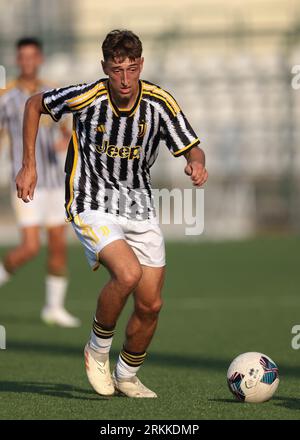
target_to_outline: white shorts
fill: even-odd
[[[64,224],[66,215],[65,213],[64,204],[65,199],[64,188],[46,189],[42,188],[35,190],[33,200],[27,203],[23,202],[22,199],[18,198],[15,190],[12,194],[12,204],[15,211],[17,221],[20,227],[39,226],[52,227]]]
[[[84,247],[86,256],[89,263],[93,270],[96,270],[100,265],[98,257],[99,252],[107,245],[112,242],[119,239],[124,239],[130,245],[141,264],[146,266],[159,267],[165,266],[165,250],[164,239],[160,228],[157,222],[148,220],[142,221],[132,220],[110,214],[102,213],[95,210],[87,210],[74,217],[72,224],[76,234]]]

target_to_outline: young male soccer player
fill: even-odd
[[[64,304],[67,286],[66,269],[66,250],[63,202],[64,194],[64,177],[62,167],[54,147],[59,137],[63,139],[62,134],[66,135],[68,131],[61,126],[61,130],[48,118],[44,116],[41,122],[39,134],[37,138],[37,148],[36,165],[39,175],[34,202],[28,206],[18,199],[15,190],[12,194],[12,201],[21,234],[21,244],[7,253],[0,265],[0,286],[9,280],[14,272],[36,255],[39,249],[39,236],[41,227],[46,226],[48,234],[48,273],[46,277],[46,302],[41,314],[42,319],[48,323],[55,324],[65,327],[74,327],[79,325],[79,320],[66,311]],[[17,42],[17,63],[20,73],[19,77],[4,90],[0,99],[0,128],[7,129],[11,142],[11,153],[13,181],[22,163],[22,129],[23,113],[26,101],[31,95],[50,88],[48,84],[39,79],[38,75],[43,59],[41,42],[34,38],[23,38]]]
[[[100,293],[90,339],[85,348],[85,360],[87,375],[92,386],[100,395],[112,395],[115,390],[129,397],[157,397],[155,393],[143,385],[136,375],[146,356],[146,351],[154,334],[162,304],[161,293],[164,276],[165,256],[163,236],[156,221],[152,198],[149,171],[157,156],[159,141],[164,139],[168,148],[175,157],[183,154],[187,160],[185,171],[191,178],[194,185],[201,186],[207,179],[204,152],[197,146],[199,141],[174,98],[158,86],[140,79],[143,64],[141,40],[131,31],[115,30],[107,35],[102,45],[103,55],[102,67],[108,78],[98,80],[90,84],[82,84],[48,91],[30,98],[27,103],[24,122],[24,153],[23,166],[16,179],[18,196],[27,202],[33,199],[36,177],[36,171],[34,161],[35,141],[40,115],[48,112],[56,122],[66,111],[73,114],[74,126],[72,142],[69,148],[66,164],[67,181],[66,204],[67,215],[84,247],[89,263],[94,270],[101,264],[107,268],[111,277]],[[115,369],[111,377],[109,362],[109,353],[116,323],[130,293],[134,295],[134,309],[126,328],[126,338]]]

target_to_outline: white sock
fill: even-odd
[[[118,360],[116,367],[116,375],[118,379],[129,379],[136,375],[136,374],[140,368],[141,367],[146,355],[146,352],[138,355],[133,355],[123,349],[120,354]],[[124,360],[125,355],[129,363],[130,362],[129,357],[132,358],[137,359],[133,362],[140,364],[136,366],[130,365]]]
[[[4,285],[7,281],[8,282],[11,277],[11,274],[7,272],[7,271],[4,266],[3,263],[0,263],[0,286]]]
[[[107,328],[103,326],[97,322],[96,318],[94,318],[92,331],[91,332],[90,342],[89,343],[91,348],[100,353],[109,353],[112,344],[114,332],[114,328],[112,326],[111,328]]]
[[[96,336],[92,329],[91,333],[90,342],[90,347],[96,351],[100,353],[109,353],[112,343],[113,337],[106,339],[100,338]]]
[[[57,276],[48,274],[46,277],[46,307],[49,308],[55,309],[64,307],[64,304],[66,293],[68,282],[67,278],[62,276]]]

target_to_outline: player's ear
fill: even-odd
[[[140,64],[140,72],[142,72],[144,63],[144,57],[141,57]]]
[[[105,61],[101,60],[101,63],[103,71],[106,75],[108,75]]]

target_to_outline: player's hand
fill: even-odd
[[[21,198],[26,204],[31,200],[33,200],[34,192],[36,186],[37,180],[37,174],[35,166],[22,166],[17,175],[15,180],[16,184],[18,198]]]
[[[208,178],[208,174],[206,169],[203,165],[203,164],[197,161],[191,161],[186,165],[184,170],[187,175],[190,176],[194,186],[201,186],[206,182]]]

